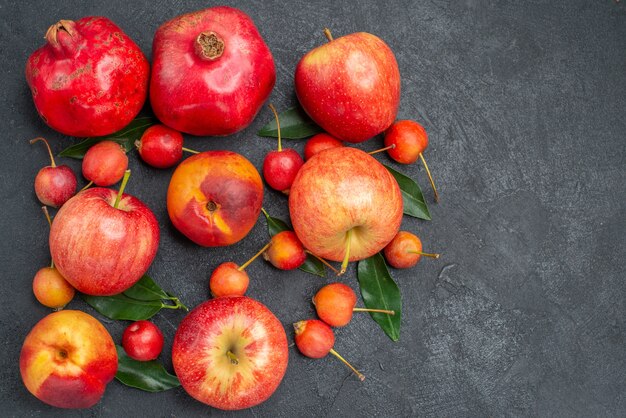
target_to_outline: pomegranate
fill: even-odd
[[[107,135],[122,129],[139,113],[146,99],[149,75],[149,63],[139,48],[121,29],[105,17],[86,17],[76,21],[62,20],[50,27],[46,34],[47,43],[28,58],[26,66],[26,77],[38,113],[50,127],[66,135],[82,137]]]
[[[276,74],[272,55],[250,17],[238,9],[223,6],[210,8],[179,16],[163,24],[156,32],[153,44],[153,72],[150,84],[150,97],[152,108],[160,121],[172,128],[188,134],[218,136],[233,134],[249,125],[269,96],[275,84]]]

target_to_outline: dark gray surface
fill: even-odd
[[[270,100],[281,110],[294,104],[293,71],[300,56],[325,41],[320,29],[328,25],[336,36],[362,30],[379,35],[395,50],[402,76],[402,97],[399,117],[423,121],[432,141],[426,155],[441,192],[441,204],[431,204],[432,222],[405,218],[402,228],[419,232],[427,249],[444,253],[440,261],[425,260],[414,269],[391,272],[401,287],[404,308],[400,343],[392,343],[367,315],[357,315],[348,327],[338,330],[336,348],[368,376],[361,384],[336,359],[308,360],[291,347],[289,368],[281,386],[268,402],[239,414],[245,416],[618,416],[626,415],[625,285],[626,221],[626,9],[622,3],[610,1],[441,1],[388,3],[371,0],[348,6],[329,1],[267,2],[231,2],[252,16],[275,56],[278,81]],[[21,382],[17,363],[22,340],[33,325],[48,312],[33,297],[30,284],[36,271],[49,262],[46,224],[32,189],[36,171],[48,162],[42,145],[29,146],[29,138],[46,135],[56,153],[75,141],[48,129],[37,117],[23,74],[26,57],[42,44],[46,28],[59,19],[105,14],[123,28],[150,58],[152,36],[159,24],[178,14],[211,5],[212,1],[110,1],[89,5],[79,1],[41,2],[0,1],[3,91],[0,108],[4,130],[0,153],[2,210],[0,250],[3,288],[0,406],[3,416],[192,416],[225,414],[196,402],[179,389],[159,394],[145,393],[111,382],[102,401],[89,411],[69,412],[48,407],[29,394]],[[224,249],[197,248],[173,229],[165,211],[165,194],[171,171],[151,169],[131,155],[133,175],[128,190],[154,209],[162,229],[162,242],[149,274],[192,307],[207,298],[207,276],[218,263],[230,260],[242,263],[267,240],[264,220],[240,244]],[[248,268],[252,279],[249,295],[269,305],[293,336],[290,323],[314,315],[309,298],[325,281],[301,272],[279,272],[260,260]],[[198,149],[232,149],[245,155],[258,167],[275,142],[254,136],[258,128],[272,117],[266,107],[250,127],[234,137],[219,139],[186,138],[186,146]],[[184,314],[169,311],[154,318],[165,334],[168,354],[174,331]],[[274,215],[287,218],[286,198],[268,190],[263,205]],[[420,181],[430,203],[433,197],[420,165],[400,168]],[[124,322],[104,321],[116,341],[120,340]],[[356,288],[354,266],[342,280]],[[378,148],[382,142],[379,137],[360,146],[365,149]],[[93,313],[79,299],[69,306]],[[60,159],[74,168],[80,173],[79,162]],[[292,143],[301,152],[304,141]]]

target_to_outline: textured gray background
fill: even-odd
[[[270,100],[281,110],[295,103],[292,74],[300,56],[325,40],[320,30],[328,25],[336,36],[364,30],[381,36],[395,51],[403,78],[399,118],[414,118],[424,124],[432,140],[426,155],[441,192],[441,204],[431,204],[432,222],[406,218],[402,227],[419,233],[427,249],[444,253],[440,261],[425,260],[414,269],[391,272],[401,288],[404,308],[400,343],[392,343],[366,314],[357,315],[349,326],[337,331],[336,348],[368,376],[361,384],[336,359],[309,360],[290,349],[290,364],[282,385],[268,402],[238,415],[245,416],[624,416],[626,412],[625,276],[626,230],[626,6],[615,1],[477,1],[377,2],[373,0],[345,4],[330,1],[264,2],[230,2],[252,15],[275,56],[278,81]],[[57,152],[75,141],[48,129],[37,117],[23,75],[25,58],[40,45],[46,28],[60,18],[76,19],[86,15],[106,15],[123,28],[150,58],[152,36],[159,24],[176,15],[214,4],[200,1],[17,2],[0,1],[2,97],[0,107],[4,134],[0,146],[0,195],[2,199],[0,264],[3,287],[0,406],[4,416],[163,416],[224,415],[189,398],[181,388],[158,394],[145,393],[111,382],[102,401],[90,410],[73,413],[48,407],[29,394],[20,381],[17,362],[22,341],[31,327],[48,312],[32,297],[31,280],[37,270],[48,263],[47,226],[31,187],[37,170],[48,162],[43,146],[29,146],[30,138],[44,134]],[[207,298],[207,277],[217,264],[229,260],[243,262],[267,241],[264,220],[240,244],[220,250],[195,247],[172,228],[165,211],[165,193],[171,172],[149,168],[132,155],[129,163],[134,173],[127,191],[143,199],[155,212],[162,229],[161,246],[149,274],[192,307]],[[308,299],[325,281],[301,272],[279,272],[260,260],[248,268],[252,279],[249,295],[266,303],[284,323],[291,340],[291,322],[314,315]],[[265,107],[253,125],[234,137],[220,139],[186,138],[186,146],[198,149],[231,149],[244,154],[258,167],[275,142],[254,134],[272,116]],[[175,328],[184,314],[167,311],[154,320],[165,331],[168,354]],[[263,204],[273,215],[287,218],[286,198],[268,190]],[[420,165],[400,168],[419,180],[430,203],[433,197]],[[104,320],[117,342],[125,323]],[[342,280],[356,288],[354,266]],[[377,149],[383,141],[378,137],[360,147]],[[91,312],[79,299],[69,306]],[[80,172],[78,161],[60,159],[65,162]],[[303,141],[292,143],[301,152]]]

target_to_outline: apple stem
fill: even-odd
[[[226,354],[226,355],[229,359],[231,363],[231,364],[236,365],[240,364],[239,363],[237,356],[231,351],[229,349]]]
[[[238,268],[238,271],[244,271],[244,269],[250,265],[253,261],[267,250],[271,244],[271,240],[258,252],[250,259]]]
[[[390,315],[395,315],[395,311],[391,310],[379,309],[359,308],[353,308],[354,313],[355,312],[367,312],[378,313],[382,313]]]
[[[346,272],[349,261],[351,245],[352,229],[351,229],[349,230],[348,230],[346,239],[347,239],[346,247],[346,251],[342,262],[340,272],[339,270],[338,276],[342,275]]]
[[[113,207],[117,209],[121,200],[123,193],[129,179],[131,173],[131,169],[129,169],[125,171],[120,188],[119,190],[115,201]]]
[[[335,356],[352,370],[362,382],[365,380],[365,376],[357,370],[346,360],[333,349],[331,348],[329,352]]]
[[[393,149],[397,146],[394,144],[392,144],[386,147],[369,152],[367,153],[370,155],[371,155],[385,151],[389,149]]]
[[[274,106],[270,103],[268,106],[272,111],[274,114],[276,120],[278,139],[278,152],[281,152],[282,150],[281,133],[279,117],[277,112]]]
[[[436,187],[429,169],[425,159],[422,152],[419,155],[428,176],[432,189],[433,189],[435,202],[438,203],[439,201],[439,196]]]
[[[420,251],[410,250],[409,249],[408,253],[417,254],[421,256],[424,256],[432,258],[437,259],[440,257],[440,254],[436,253],[425,253]]]
[[[39,141],[43,141],[44,142],[46,146],[50,157],[51,163],[51,167],[56,167],[56,164],[51,151],[49,144],[45,138],[41,137],[38,137],[31,140],[30,139],[30,144],[32,144]]]
[[[195,150],[184,147],[182,147],[182,150],[189,153],[195,154],[199,154],[200,152]]]
[[[327,38],[329,42],[333,41],[334,39],[331,32],[329,28],[324,28],[323,32],[326,37]]]
[[[85,185],[79,192],[81,192],[87,189],[93,185],[93,181],[91,181]]]
[[[339,271],[329,263],[329,262],[322,258],[316,255],[308,250],[305,250],[306,253],[309,254],[317,259],[330,269],[336,274],[339,275]]]

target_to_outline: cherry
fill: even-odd
[[[75,194],[77,183],[76,176],[70,167],[66,165],[57,166],[48,143],[43,137],[36,137],[29,142],[32,144],[39,141],[43,141],[47,148],[51,161],[51,165],[40,169],[35,179],[34,186],[37,197],[44,205],[55,207],[60,207]]]
[[[33,292],[37,300],[43,305],[57,310],[62,308],[72,300],[75,294],[75,290],[60,273],[54,266],[52,261],[50,267],[45,267],[39,270],[34,277],[33,282]],[[47,208],[43,205],[42,209],[47,220],[50,226],[51,220]]]
[[[264,258],[277,268],[284,270],[291,270],[300,267],[306,259],[307,254],[302,244],[294,232],[286,230],[280,232],[272,237],[269,244],[269,248],[264,252]]]
[[[421,159],[428,176],[434,195],[435,201],[439,202],[439,196],[429,169],[423,154],[428,145],[428,136],[423,126],[416,122],[409,120],[401,120],[394,123],[385,133],[384,142],[385,146],[395,145],[395,148],[388,150],[389,157],[402,164],[410,164],[416,161],[418,157]]]
[[[362,382],[366,377],[357,370],[333,349],[335,340],[334,334],[331,328],[325,323],[319,320],[312,319],[297,322],[293,324],[295,332],[295,343],[301,353],[307,357],[312,358],[322,358],[331,353],[349,367],[357,376]]]
[[[156,124],[145,130],[140,139],[134,143],[142,160],[149,165],[156,168],[167,168],[171,167],[181,160],[183,153],[183,136],[180,132],[161,124]]]
[[[319,133],[310,138],[306,143],[304,148],[304,152],[305,160],[309,160],[312,156],[324,150],[343,146],[342,142],[330,135],[326,133]]]
[[[406,231],[400,231],[383,250],[384,255],[388,263],[395,268],[408,268],[417,264],[423,256],[429,257],[437,259],[441,255],[434,253],[426,253],[422,252],[422,244],[420,239],[415,235]]]
[[[91,147],[84,156],[82,164],[82,171],[85,178],[98,186],[109,186],[115,184],[123,177],[128,165],[128,158],[122,147],[118,143],[111,141],[101,141]]]
[[[124,331],[122,337],[122,345],[127,355],[133,359],[140,361],[147,361],[156,359],[161,352],[164,344],[164,340],[163,335],[159,328],[151,322],[144,320],[140,320],[129,325]]]
[[[396,313],[391,310],[378,309],[358,308],[355,307],[357,299],[355,292],[345,284],[339,283],[331,283],[321,288],[313,298],[313,303],[316,309],[317,314],[327,325],[335,327],[339,327],[347,325],[351,320],[354,312],[375,312],[393,315]]]
[[[37,300],[43,305],[57,310],[62,308],[72,300],[75,294],[75,289],[67,281],[55,267],[44,267],[39,270],[34,277],[33,282],[33,292]]]
[[[279,118],[275,108],[270,104],[269,106],[275,116],[278,130],[278,150],[269,152],[264,159],[263,168],[263,176],[270,187],[287,194],[300,168],[304,163],[302,158],[294,149],[288,148],[282,148],[280,128]]]
[[[249,277],[245,270],[255,259],[266,251],[272,243],[267,244],[249,260],[240,266],[233,262],[226,262],[219,265],[212,273],[209,282],[209,286],[211,293],[214,297],[231,296],[243,296],[248,288],[249,282]]]

